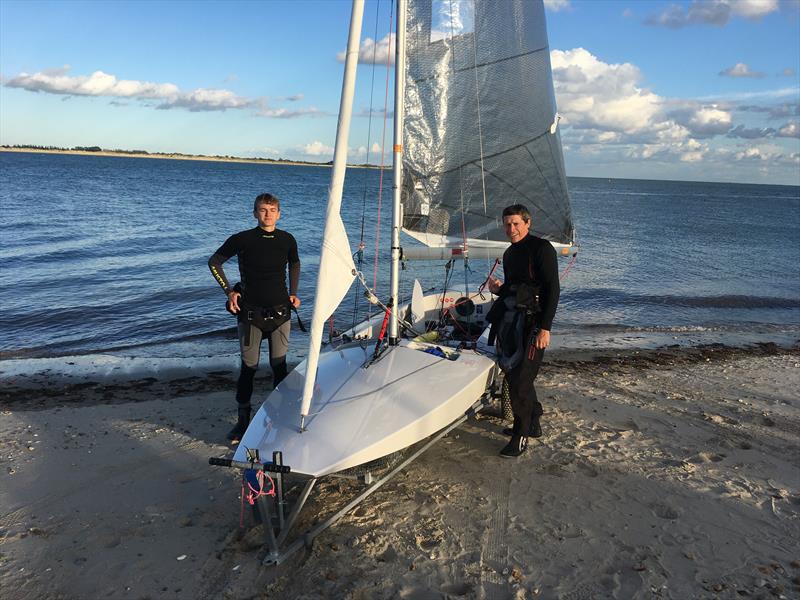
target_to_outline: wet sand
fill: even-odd
[[[800,351],[767,344],[748,348],[714,346],[646,351],[553,352],[546,360],[538,385],[545,407],[544,433],[519,460],[500,459],[502,419],[488,411],[463,424],[299,553],[278,567],[262,567],[261,533],[247,510],[240,529],[240,483],[237,473],[207,465],[209,456],[231,456],[223,437],[233,422],[233,373],[221,371],[198,377],[122,381],[19,376],[4,380],[0,394],[0,598],[133,598],[799,598],[800,594]],[[307,508],[302,525],[307,526],[359,489],[354,481],[327,480]],[[254,397],[268,393],[269,379],[261,376]]]

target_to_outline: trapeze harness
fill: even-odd
[[[241,283],[237,283],[232,289],[241,294],[239,301],[239,313],[232,312],[229,299],[226,303],[226,310],[232,314],[236,314],[238,322],[247,324],[244,342],[244,346],[249,346],[251,332],[250,325],[254,326],[261,330],[264,334],[268,335],[290,320],[291,316],[291,309],[290,305],[281,305],[268,307],[264,307],[248,303],[244,296]]]

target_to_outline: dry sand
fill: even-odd
[[[276,567],[261,567],[261,533],[245,511],[245,529],[239,529],[239,479],[235,472],[207,466],[208,457],[232,454],[222,440],[233,419],[231,374],[169,381],[153,379],[122,383],[64,383],[48,379],[4,381],[0,397],[0,598],[67,599],[120,598],[567,598],[799,598],[800,590],[800,350],[765,346],[737,349],[718,347],[600,353],[590,356],[551,355],[539,379],[546,410],[545,433],[519,460],[501,459],[497,453],[504,443],[501,419],[485,413],[459,427],[316,540],[313,546]],[[305,513],[305,527],[358,488],[356,483],[339,479],[325,483]],[[257,391],[263,394],[271,386],[263,379]]]

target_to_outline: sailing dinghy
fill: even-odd
[[[268,561],[278,562],[304,542],[281,551],[289,530],[317,479],[373,462],[430,438],[428,445],[482,407],[493,390],[497,372],[493,350],[486,343],[485,313],[492,298],[466,283],[424,296],[417,285],[410,303],[399,305],[400,260],[427,259],[463,259],[466,272],[470,260],[499,258],[508,245],[502,227],[501,208],[520,202],[533,213],[532,233],[551,241],[563,255],[574,254],[574,234],[558,128],[542,0],[467,1],[397,0],[396,28],[393,181],[390,296],[382,301],[368,289],[367,294],[383,311],[322,347],[323,327],[355,281],[367,287],[356,267],[340,211],[364,0],[354,0],[347,50],[335,150],[307,358],[276,387],[257,412],[231,460],[212,459],[212,463],[276,472],[278,497],[282,492],[282,473],[290,472],[307,480],[291,514],[285,516],[283,498],[266,502]],[[414,240],[401,247],[400,230]]]

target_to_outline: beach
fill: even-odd
[[[233,372],[222,371],[196,376],[126,379],[38,376],[5,378],[0,395],[0,444],[3,482],[0,492],[0,597],[18,599],[174,598],[797,598],[800,588],[800,348],[765,344],[736,348],[719,345],[652,350],[556,351],[548,355],[537,385],[545,405],[544,434],[517,460],[501,459],[503,421],[490,410],[469,419],[303,549],[278,566],[262,566],[263,533],[248,509],[240,513],[240,480],[236,471],[208,466],[208,457],[233,454],[223,437],[233,421]],[[361,486],[352,480],[330,479],[319,486],[301,521],[301,529],[343,504]],[[257,379],[256,398],[270,392],[269,379]]]

